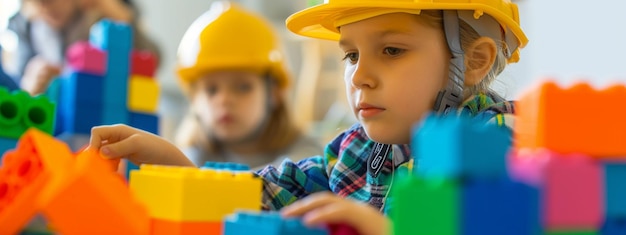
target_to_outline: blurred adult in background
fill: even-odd
[[[12,61],[13,68],[7,70],[14,71],[13,77],[20,87],[33,95],[45,92],[52,80],[61,72],[67,48],[75,42],[88,40],[90,27],[102,18],[108,18],[115,21],[128,23],[133,26],[134,49],[150,51],[159,56],[158,46],[148,38],[137,25],[138,11],[134,4],[129,0],[22,0],[22,6],[19,12],[10,18],[8,28],[16,34],[18,39],[18,49],[13,57],[17,61]]]
[[[188,29],[180,43],[178,53],[178,73],[182,90],[190,102],[190,112],[184,120],[177,135],[177,143],[188,158],[198,166],[202,166],[206,161],[235,162],[246,164],[253,168],[259,168],[269,164],[277,166],[286,158],[297,161],[309,156],[322,154],[323,149],[319,143],[303,134],[293,123],[289,113],[286,98],[291,78],[286,68],[284,55],[276,32],[264,18],[247,11],[232,2],[214,2],[210,9],[196,20]]]

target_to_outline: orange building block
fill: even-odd
[[[579,153],[599,158],[624,158],[626,154],[626,145],[623,138],[626,134],[626,110],[620,109],[626,102],[626,88],[622,85],[616,85],[599,91],[586,84],[580,84],[564,89],[552,82],[546,82],[537,89],[523,95],[516,107],[515,136],[517,148],[528,148],[532,149],[545,148],[561,154]]]
[[[222,222],[199,222],[177,221],[158,219],[153,218],[151,226],[151,235],[194,235],[198,234],[211,235],[222,235]]]
[[[52,180],[67,174],[69,168],[71,170],[73,158],[70,149],[64,144],[55,140],[47,134],[34,128],[27,130],[19,141],[16,149],[5,154],[0,172],[0,234],[15,234],[20,231],[37,212],[39,206],[35,203],[41,192],[48,184]]]
[[[85,151],[77,156],[75,166],[70,174],[63,180],[53,182],[41,196],[39,201],[42,206],[43,214],[59,233],[67,235],[78,234],[149,234],[150,226],[150,221],[147,210],[142,204],[135,200],[123,179],[112,170],[110,163],[95,151]]]

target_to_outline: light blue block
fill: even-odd
[[[133,38],[131,27],[127,24],[119,23],[104,19],[98,22],[92,26],[90,33],[90,41],[95,47],[106,51],[107,55],[107,65],[105,78],[104,82],[103,99],[104,112],[102,118],[103,124],[116,124],[120,123],[129,124],[129,114],[127,110],[128,82],[130,72],[130,61]]]
[[[308,235],[325,235],[329,234],[326,228],[307,228],[302,222],[300,218],[282,218],[278,212],[238,212],[227,217],[224,222],[224,235],[237,235],[244,234],[267,235],[287,235],[291,234]]]
[[[511,132],[505,128],[464,117],[451,116],[445,117],[430,115],[422,125],[415,127],[412,140],[412,151],[418,160],[414,170],[419,175],[425,177],[454,179],[462,176],[484,178],[499,178],[507,176],[506,165],[506,155],[511,145]]]
[[[605,171],[605,176],[606,198],[605,204],[606,206],[606,217],[622,218],[626,218],[626,162],[622,162],[620,163],[604,163]]]
[[[206,161],[202,168],[205,169],[223,170],[230,171],[249,171],[250,169],[251,168],[247,165],[239,163],[229,162],[216,162]]]

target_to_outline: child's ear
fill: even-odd
[[[480,83],[490,71],[496,58],[497,50],[494,40],[488,37],[481,37],[476,40],[466,49],[465,54],[465,64],[466,68],[465,77],[465,86],[474,86]]]

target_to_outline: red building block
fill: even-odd
[[[551,82],[547,82],[538,88],[524,95],[516,105],[515,138],[516,148],[530,148],[534,149],[543,148],[562,154],[579,153],[598,158],[624,158],[626,154],[626,145],[623,140],[626,132],[626,110],[615,107],[621,107],[626,101],[626,87],[622,85],[616,85],[599,91],[586,84],[580,84],[567,88],[562,88]]]
[[[539,184],[543,211],[543,227],[549,230],[595,230],[599,229],[604,219],[605,203],[604,175],[601,164],[592,158],[580,155],[562,155],[544,150],[532,152],[531,151],[519,152],[511,158],[511,164],[519,166],[511,166],[513,179]]]
[[[105,76],[106,68],[107,54],[103,51],[97,48],[93,47],[90,43],[85,41],[80,41],[82,42],[77,42],[71,45],[67,52],[67,62],[72,69],[76,71],[97,75]]]
[[[139,75],[147,77],[153,78],[156,71],[157,60],[156,56],[152,53],[147,51],[139,51],[135,50],[131,52],[131,75]]]
[[[150,230],[150,220],[147,209],[133,197],[123,178],[114,172],[109,162],[94,151],[84,151],[77,156],[75,166],[64,180],[52,182],[40,196],[40,202],[43,214],[59,233],[68,235],[77,234],[127,234],[148,235]]]
[[[348,225],[344,224],[331,224],[329,225],[328,226],[329,234],[332,235],[359,235],[358,231],[352,227]]]
[[[2,168],[0,168],[0,234],[15,234],[20,231],[37,212],[40,206],[36,203],[42,191],[48,186],[51,181],[64,177],[72,166],[73,158],[69,148],[61,142],[55,141],[52,137],[34,128],[30,128],[22,137],[19,141],[16,149],[5,154],[3,158]]]

